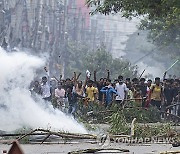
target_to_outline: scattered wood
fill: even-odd
[[[172,107],[180,105],[180,103],[176,103],[178,104],[173,104],[166,107],[166,109],[168,109]]]
[[[104,151],[104,153],[112,153],[110,152],[114,153],[127,152],[131,152],[129,150],[125,149],[116,149],[111,148],[107,149],[88,149],[76,151],[68,152],[68,154],[73,154],[88,153],[93,153],[91,154],[99,152]],[[112,152],[112,151],[116,151],[117,152]]]
[[[160,154],[179,154],[180,152],[180,150],[176,151],[172,151],[160,152]]]
[[[49,133],[44,139],[41,143],[42,144],[50,137],[51,133]]]
[[[129,106],[125,106],[124,109],[131,109],[133,108],[141,110],[148,110],[146,108],[138,107]],[[106,110],[104,111],[100,111],[95,114],[98,114],[111,113],[116,112],[112,110]],[[124,110],[122,109],[117,110],[119,111]]]
[[[56,132],[52,131],[43,129],[37,129],[33,130],[25,134],[7,134],[8,136],[13,135],[11,136],[16,136],[20,135],[17,139],[17,141],[20,141],[28,136],[42,135],[46,135],[46,137],[41,141],[41,145],[42,144],[52,135],[60,137],[63,139],[71,139],[69,140],[76,139],[83,139],[92,140],[96,140],[98,136],[97,135],[87,134],[78,134],[72,133]],[[126,138],[130,137],[129,135],[125,135],[121,134],[123,135],[119,134],[121,135],[109,135],[110,139],[113,140],[115,138],[119,138],[121,137]],[[3,137],[7,135],[6,134],[2,134]],[[12,145],[12,142],[11,143]]]
[[[12,133],[8,134],[10,133],[7,134],[3,133],[5,134],[0,134],[0,137],[14,137],[26,135],[26,133]],[[36,135],[48,135],[48,133],[32,133],[31,135],[35,136]]]
[[[30,136],[36,134],[41,134],[39,135],[45,134],[47,135],[42,142],[42,143],[46,141],[51,135],[53,135],[66,139],[66,138],[71,139],[96,139],[97,137],[96,135],[86,134],[76,134],[70,133],[56,132],[48,130],[42,129],[36,129],[32,131],[21,136],[16,140],[19,141],[28,136]],[[39,132],[39,131],[42,133],[33,133],[35,132]]]
[[[59,137],[66,138],[70,138],[83,139],[87,139],[85,138],[90,139],[88,138],[94,139],[96,136],[89,134],[78,134],[58,132],[53,132],[49,130],[40,129],[36,129],[28,133],[8,134],[0,134],[0,137],[12,137],[21,136],[17,138],[18,141],[23,139],[24,138],[28,136],[36,136],[40,135],[44,136],[45,135],[49,135],[49,133],[52,135],[61,136]],[[33,133],[37,131],[38,132],[38,133]],[[42,131],[40,132],[39,133],[38,131]]]
[[[176,115],[163,111],[160,111],[160,112],[165,114],[168,115],[172,116],[178,119],[179,121],[180,119],[180,117]]]
[[[36,128],[35,130],[33,130],[30,132],[18,138],[17,141],[19,141],[27,136],[32,134],[32,133],[36,132]]]

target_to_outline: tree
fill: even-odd
[[[139,16],[144,16],[144,19],[142,20],[140,28],[150,30],[149,36],[153,41],[155,44],[159,46],[159,45],[168,46],[168,45],[173,46],[174,50],[173,55],[179,55],[180,41],[180,1],[178,0],[87,0],[88,7],[89,6],[96,6],[95,10],[91,12],[93,14],[97,12],[107,15],[111,13],[115,13],[122,12],[123,16],[124,17],[129,18]]]
[[[92,6],[95,5],[96,7],[96,8],[93,13],[98,12],[107,15],[111,13],[115,13],[122,12],[123,14],[123,16],[128,17],[142,15],[146,15],[146,14],[150,17],[148,18],[162,17],[166,17],[170,15],[168,14],[174,14],[178,13],[180,2],[176,0],[134,0],[87,0],[87,1],[88,6]]]
[[[136,69],[135,69],[136,67],[131,65],[130,62],[123,59],[118,58],[114,59],[113,58],[111,53],[107,51],[106,50],[103,46],[96,51],[92,52],[89,52],[83,61],[84,65],[84,69],[87,69],[91,71],[91,72],[95,70],[98,72],[97,75],[97,77],[106,77],[107,75],[107,70],[110,70],[111,75],[111,79],[116,79],[119,75],[123,75],[125,77],[134,77]]]
[[[81,79],[85,79],[85,75],[86,70],[88,70],[93,74],[94,71],[97,71],[97,78],[103,77],[107,77],[107,70],[110,70],[111,75],[111,79],[115,79],[116,78],[120,75],[124,75],[126,77],[132,77],[135,75],[136,67],[131,65],[129,61],[122,59],[119,58],[113,59],[112,54],[106,50],[107,49],[103,46],[102,46],[95,51],[89,50],[90,49],[86,46],[88,45],[82,45],[80,42],[79,44],[71,42],[68,46],[69,56],[68,65],[66,66],[67,70],[66,78],[72,76],[73,72],[82,72]]]

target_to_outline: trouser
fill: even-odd
[[[44,101],[51,101],[51,96],[48,97],[42,99],[46,100]]]
[[[180,116],[180,105],[177,105],[173,107],[174,109],[174,113],[172,113],[178,116]],[[179,102],[176,102],[176,104],[179,104]]]
[[[151,105],[153,106],[155,106],[159,109],[157,110],[161,110],[161,101],[155,100],[151,100]]]
[[[44,98],[43,99],[45,102],[45,108],[48,108],[51,104],[52,106],[51,97],[52,96]]]
[[[69,106],[68,113],[74,116],[75,118],[75,114],[77,105],[76,103],[71,104],[70,102]]]
[[[172,102],[166,102],[165,104],[165,108],[166,108],[172,104]],[[167,112],[168,110],[170,114],[173,109],[173,107],[171,107],[165,110]]]
[[[142,101],[142,107],[146,107],[146,99],[143,98]]]
[[[176,105],[176,106],[173,107],[173,114],[179,116],[180,116],[180,105]],[[176,103],[178,104],[178,102]]]
[[[105,104],[105,108],[110,108],[112,105],[112,101],[106,101]]]
[[[118,109],[123,107],[124,103],[123,100],[116,100],[115,102],[117,105]]]
[[[64,112],[65,110],[65,103],[64,99],[57,99],[57,108],[58,108]]]
[[[94,103],[93,101],[89,101],[88,104],[88,110],[87,108],[88,112],[90,111],[93,111],[93,107]]]
[[[177,108],[177,116],[180,116],[180,105],[178,105]]]

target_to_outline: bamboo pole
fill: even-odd
[[[25,134],[17,139],[17,141],[19,141],[27,136],[32,134],[33,133],[37,131],[37,129],[31,131],[30,132]]]
[[[44,139],[41,143],[42,144],[50,137],[51,133],[49,133]]]
[[[180,105],[180,103],[176,103],[178,104],[173,104],[166,107],[166,109],[168,109],[175,106]]]

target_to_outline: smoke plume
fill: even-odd
[[[1,114],[0,123],[0,130],[7,131],[13,131],[20,128],[24,127],[37,128],[47,128],[51,127],[51,129],[64,131],[78,133],[87,133],[84,127],[72,118],[66,115],[62,112],[58,110],[53,109],[51,105],[46,104],[42,100],[38,102],[34,101],[28,88],[31,82],[35,76],[35,71],[39,68],[43,68],[45,61],[40,58],[26,54],[27,53],[19,52],[7,53],[0,47],[0,116]]]

